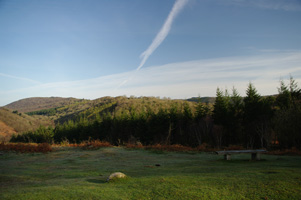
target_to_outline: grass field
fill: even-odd
[[[108,147],[97,150],[83,150],[79,148],[65,147],[58,147],[55,151],[45,154],[40,153],[30,154],[3,153],[0,157],[0,199],[111,199],[253,199],[301,199],[301,157],[293,156],[262,155],[262,161],[250,161],[250,155],[233,155],[231,161],[225,161],[222,156],[209,153],[185,153],[165,152],[146,150],[132,150],[116,147]],[[128,178],[107,183],[106,178],[113,172],[120,172],[127,174]]]

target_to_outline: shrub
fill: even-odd
[[[87,140],[89,141],[85,141],[77,145],[78,146],[84,149],[92,150],[94,149],[98,149],[102,147],[108,147],[112,146],[109,142],[97,140]]]
[[[195,148],[199,151],[205,151],[206,152],[211,150],[210,145],[207,144],[207,143],[203,143],[197,147]]]
[[[299,155],[300,157],[301,153],[301,150],[300,150],[295,147],[290,148],[292,149],[279,150],[271,151],[267,152],[267,154],[274,155]]]
[[[51,152],[52,150],[52,146],[47,143],[36,144],[30,143],[31,144],[19,143],[7,143],[2,142],[0,145],[0,151],[12,151],[20,153],[37,153],[39,152],[44,153]]]
[[[241,150],[246,149],[241,145],[231,145],[225,148],[227,150]]]
[[[177,144],[171,145],[165,145],[157,144],[155,145],[149,145],[145,147],[145,149],[149,149],[163,151],[171,151],[182,152],[189,151],[193,151],[196,150],[191,147],[189,147]]]
[[[53,143],[53,128],[51,127],[45,128],[47,127],[41,126],[36,130],[34,131],[29,131],[22,134],[17,135],[13,135],[10,141],[11,142],[32,143],[30,142],[39,143],[49,143],[49,144]]]
[[[128,143],[124,146],[127,148],[134,149],[144,149],[145,147],[140,143],[136,144]]]

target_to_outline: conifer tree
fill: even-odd
[[[251,82],[249,84],[246,92],[247,96],[244,99],[244,130],[247,147],[254,148],[263,147],[267,145],[268,139],[271,132],[270,123],[272,112],[272,102],[267,98],[262,98],[258,93],[256,89]]]
[[[275,115],[273,119],[274,129],[276,136],[275,140],[279,142],[280,147],[285,148],[297,147],[297,148],[301,149],[301,122],[300,124],[301,118],[301,90],[298,86],[295,80],[290,76],[289,84],[285,85],[284,81],[281,81],[278,90],[279,93],[276,99],[276,103],[279,107],[275,113]]]
[[[215,104],[214,102],[213,117],[214,123],[213,132],[215,139],[217,147],[219,147],[220,148],[223,143],[223,139],[224,139],[227,133],[228,118],[229,110],[229,98],[227,90],[226,90],[224,94],[219,88],[217,88],[216,95]]]
[[[228,127],[228,133],[229,137],[228,144],[233,144],[231,145],[238,144],[242,144],[242,127],[243,107],[243,99],[239,94],[236,88],[234,86],[232,90],[232,95],[231,95],[229,104]]]
[[[209,143],[210,141],[210,135],[212,128],[212,118],[210,114],[210,110],[208,106],[201,102],[200,98],[199,97],[199,101],[196,105],[196,109],[194,121],[194,125],[192,130],[195,134],[195,137],[198,143],[198,145],[202,145],[204,143]]]

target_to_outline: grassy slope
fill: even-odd
[[[18,114],[12,113],[12,111],[5,108],[0,108],[0,140],[4,137],[8,138],[14,133],[19,133],[36,129],[41,125],[48,126],[49,126],[54,124],[46,117],[42,116],[34,116],[36,117],[29,116],[23,113]],[[2,134],[3,137],[1,137]]]
[[[8,141],[14,133],[15,135],[16,133],[16,132],[12,127],[8,126],[3,122],[0,119],[0,141],[5,140],[3,141]]]
[[[5,106],[7,108],[12,110],[16,110],[20,112],[29,112],[41,110],[46,109],[59,107],[71,104],[78,102],[83,101],[83,100],[72,98],[51,97],[34,97],[32,98],[28,98],[19,100],[9,104]]]
[[[85,117],[89,119],[95,119],[97,115],[101,115],[108,113],[119,115],[121,113],[125,111],[129,113],[132,109],[139,113],[143,111],[146,112],[149,106],[153,112],[158,112],[159,108],[168,109],[174,104],[178,105],[179,109],[183,109],[183,103],[187,102],[193,111],[196,103],[192,102],[188,102],[181,100],[160,99],[152,97],[135,98],[119,97],[114,98],[112,97],[105,97],[93,100],[82,100],[71,98],[65,98],[51,97],[49,98],[31,98],[20,100],[0,109],[0,141],[4,138],[10,138],[13,133],[20,133],[38,128],[41,125],[48,126],[53,124],[53,122],[58,123],[63,123],[71,119],[75,120],[81,117]],[[57,108],[55,116],[45,116],[39,115],[29,116],[21,112],[37,111],[38,110],[50,109],[51,108]],[[11,112],[14,110],[18,110],[17,114]],[[11,110],[6,108],[11,108]]]
[[[71,119],[77,119],[84,116],[89,119],[95,118],[97,114],[101,115],[108,112],[112,113],[113,111],[117,114],[126,110],[130,110],[135,109],[138,113],[142,111],[147,111],[147,107],[150,107],[154,112],[158,112],[159,108],[168,109],[170,108],[172,104],[178,104],[182,109],[184,102],[188,103],[193,111],[195,106],[195,102],[189,101],[181,100],[159,99],[154,97],[132,98],[122,97],[103,97],[98,99],[92,100],[86,100],[70,98],[61,98],[57,97],[43,98],[29,98],[20,100],[12,103],[4,107],[12,110],[16,110],[20,112],[27,112],[43,110],[54,108],[57,108],[55,116],[50,116],[49,119],[54,121],[57,123],[62,123]]]
[[[191,154],[185,153],[164,153],[141,150],[128,150],[121,148],[111,147],[92,151],[69,148],[65,148],[48,154],[26,154],[4,153],[0,158],[0,199],[131,199],[260,199],[301,199],[301,157],[262,155],[263,161],[249,161],[250,155],[234,155],[232,161],[224,161],[221,156],[204,153]],[[120,171],[126,173],[130,178],[119,181],[107,183],[105,181],[109,173]],[[159,163],[161,167],[154,167]]]
[[[195,102],[187,102],[183,100],[160,99],[152,97],[135,98],[119,97],[103,97],[98,99],[92,100],[86,100],[76,101],[69,104],[56,109],[56,114],[48,118],[58,123],[63,123],[71,119],[74,120],[84,117],[90,119],[95,119],[97,115],[102,115],[106,113],[109,113],[118,115],[126,110],[128,113],[134,109],[138,113],[143,112],[141,111],[147,112],[149,106],[154,113],[158,112],[159,108],[168,109],[170,108],[172,104],[178,103],[179,109],[183,109],[184,102],[190,105],[190,106],[193,111],[196,104]]]

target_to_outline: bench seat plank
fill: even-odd
[[[219,155],[224,155],[224,159],[227,160],[231,160],[231,155],[234,154],[243,154],[250,153],[251,155],[251,159],[254,160],[260,160],[260,154],[263,153],[268,152],[265,150],[259,149],[257,150],[231,150],[217,151],[215,152]]]
[[[233,154],[237,154],[248,153],[263,153],[267,151],[265,150],[226,150],[222,151],[217,151],[215,152],[219,155],[231,154],[229,155]]]

